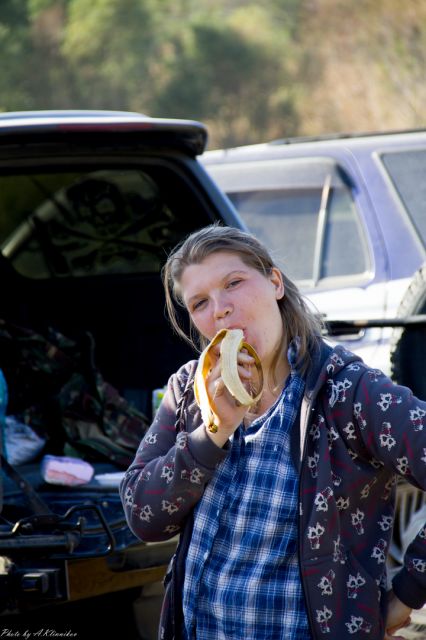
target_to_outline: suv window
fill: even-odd
[[[251,191],[235,193],[228,193],[228,195],[248,227],[257,237],[266,241],[273,254],[276,261],[294,278],[300,280],[307,280],[312,279],[314,260],[314,254],[316,235],[316,223],[320,201],[320,192],[295,190],[295,191],[272,190],[268,191]]]
[[[320,278],[356,275],[364,273],[368,268],[367,253],[359,221],[352,198],[347,190],[335,189],[330,195],[328,206],[328,212],[324,235],[324,241],[322,254]]]
[[[335,163],[327,159],[292,160],[239,163],[224,165],[209,165],[208,169],[231,200],[250,230],[266,243],[272,251],[276,260],[292,278],[300,282],[315,284],[325,279],[346,276],[358,276],[364,274],[370,267],[367,247],[349,184],[345,181],[343,172]]]
[[[387,153],[381,154],[381,159],[403,204],[410,215],[415,225],[424,245],[426,245],[426,149],[421,149],[417,150],[408,150],[400,152]]]
[[[185,231],[182,227],[182,215],[175,202],[183,200],[182,179],[179,180],[181,200],[177,200],[173,193],[177,181],[175,173],[166,167],[158,166],[147,168],[108,168],[100,170],[78,169],[47,172],[38,174],[0,175],[0,240],[1,252],[21,275],[39,279],[51,277],[86,276],[113,273],[158,272],[169,249],[180,240]],[[186,216],[186,222],[194,227],[195,221]]]

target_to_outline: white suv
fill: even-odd
[[[426,131],[304,139],[291,139],[225,150],[209,151],[201,158],[207,170],[231,200],[249,229],[269,246],[286,273],[293,278],[319,311],[328,319],[349,321],[369,319],[358,327],[349,322],[336,327],[333,339],[342,341],[359,354],[370,364],[391,373],[390,340],[394,330],[383,325],[395,318],[399,306],[415,273],[426,259]],[[423,313],[421,306],[410,312]]]

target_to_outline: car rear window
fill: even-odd
[[[386,170],[405,208],[409,214],[425,246],[426,246],[426,149],[414,149],[382,154],[381,159]]]
[[[200,221],[191,220],[191,213],[196,207],[185,207],[185,216],[180,209],[187,197],[181,181],[164,167],[148,170],[121,167],[116,168],[51,171],[47,172],[0,175],[0,240],[2,254],[20,274],[30,278],[40,278],[145,272],[155,272],[160,269],[169,250],[185,235],[186,231],[200,225]]]

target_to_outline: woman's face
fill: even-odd
[[[284,288],[280,271],[274,268],[269,276],[265,276],[253,268],[246,265],[238,254],[224,251],[220,251],[210,255],[201,263],[187,266],[184,270],[179,284],[183,300],[195,327],[209,342],[219,330],[225,328],[239,328],[243,330],[246,341],[254,347],[264,364],[270,363],[282,338],[283,329],[282,320],[277,301],[284,296]]]

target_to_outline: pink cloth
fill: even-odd
[[[88,483],[92,478],[94,474],[94,468],[87,462],[78,458],[54,456],[50,455],[46,455],[42,460],[41,465],[41,473],[43,478],[47,483],[71,486],[75,486]]]

